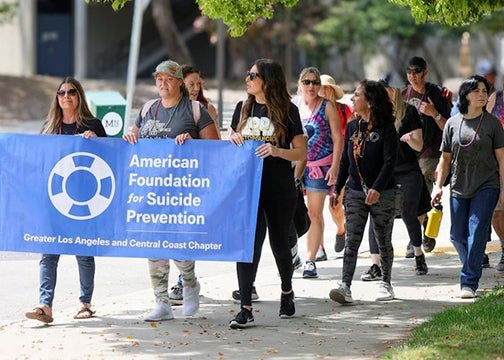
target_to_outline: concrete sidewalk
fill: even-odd
[[[392,277],[396,300],[389,302],[374,302],[379,283],[358,281],[359,275],[370,266],[365,239],[352,287],[355,305],[342,306],[330,300],[328,294],[341,278],[342,256],[333,252],[335,227],[328,222],[325,238],[329,260],[318,263],[319,279],[302,279],[300,270],[295,272],[294,287],[296,295],[296,317],[291,319],[278,319],[280,282],[269,246],[265,244],[256,284],[261,300],[253,305],[256,327],[244,330],[232,330],[226,325],[240,307],[231,298],[231,291],[237,287],[234,263],[214,262],[197,262],[197,273],[202,286],[200,310],[196,317],[182,318],[180,307],[175,308],[175,320],[151,324],[142,321],[143,316],[154,304],[145,259],[109,258],[97,258],[96,288],[93,301],[96,317],[88,320],[74,320],[73,316],[77,310],[78,286],[77,266],[73,256],[61,257],[54,307],[54,323],[47,325],[24,319],[24,313],[36,305],[38,286],[38,254],[0,253],[0,276],[2,280],[2,306],[0,310],[0,359],[208,359],[377,359],[390,347],[399,345],[415,326],[447,307],[472,301],[458,299],[460,264],[454,250],[447,240],[449,217],[445,214],[442,231],[435,251],[426,255],[430,273],[425,276],[415,276],[413,259],[405,259],[406,231],[403,222],[397,219],[394,229],[394,243],[396,251]],[[491,268],[484,270],[480,289],[491,289],[504,281],[504,275]],[[489,245],[490,263],[495,266],[501,256],[498,241],[494,240]],[[303,238],[299,242],[302,256],[306,252]],[[173,265],[170,277],[174,283],[177,275]]]
[[[342,254],[333,252],[335,228],[326,209],[325,242],[329,260],[318,264],[319,279],[303,280],[299,269],[295,274],[296,318],[279,320],[280,281],[269,246],[265,244],[256,284],[261,300],[254,304],[255,328],[243,330],[230,330],[227,325],[240,308],[231,298],[231,291],[237,288],[235,264],[220,262],[197,262],[197,274],[202,285],[200,310],[196,317],[182,318],[180,308],[175,309],[176,320],[153,324],[143,322],[143,315],[154,306],[146,259],[116,258],[96,258],[97,267],[93,305],[97,317],[87,320],[74,320],[79,295],[77,268],[75,256],[62,256],[59,264],[58,281],[53,309],[54,323],[45,325],[24,318],[24,314],[36,305],[38,297],[38,254],[0,252],[1,307],[0,312],[0,359],[237,359],[377,359],[390,347],[399,345],[415,326],[447,307],[472,301],[458,299],[460,262],[449,240],[449,212],[445,210],[441,231],[435,251],[426,255],[429,271],[426,276],[415,276],[414,260],[403,258],[408,236],[402,220],[395,221],[393,239],[396,255],[391,279],[397,299],[390,302],[374,302],[378,282],[361,282],[358,276],[370,266],[367,237],[363,241],[352,288],[355,305],[342,306],[330,300],[328,294],[341,278]],[[490,289],[504,283],[504,274],[491,269],[484,269],[480,290]],[[0,123],[0,131],[35,133],[40,129],[41,121],[11,124]],[[500,257],[500,245],[495,239],[488,246],[491,264],[495,265]],[[305,258],[305,237],[299,240],[301,257]],[[177,271],[173,265],[170,284],[176,283]]]

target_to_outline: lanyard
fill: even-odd
[[[358,157],[362,158],[364,155],[366,140],[371,131],[372,125],[369,121],[366,128],[361,134],[361,127],[362,119],[360,119],[358,124],[358,128],[353,136],[353,155],[359,177],[362,188],[366,196],[368,193],[369,189],[366,185],[364,181],[363,177],[360,171],[358,163]]]

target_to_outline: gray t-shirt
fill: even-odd
[[[459,198],[471,198],[480,190],[488,188],[500,188],[498,164],[494,153],[495,149],[504,147],[504,130],[499,120],[491,114],[484,112],[480,127],[475,135],[481,116],[471,119],[463,119],[462,115],[458,114],[448,119],[444,129],[440,151],[452,153],[452,163],[451,168],[452,176],[450,184],[451,196]]]
[[[200,103],[200,118],[195,122],[191,100],[187,97],[182,97],[179,103],[175,106],[168,108],[164,107],[159,99],[152,103],[148,111],[142,119],[142,109],[134,124],[140,129],[139,138],[174,138],[178,135],[184,133],[189,133],[193,139],[199,138],[199,132],[207,126],[215,124],[212,119],[204,107]]]

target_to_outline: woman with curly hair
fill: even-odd
[[[369,214],[374,224],[374,230],[380,253],[382,276],[376,300],[391,300],[395,297],[391,284],[391,273],[393,258],[392,234],[394,219],[394,190],[395,186],[394,169],[397,155],[398,141],[394,123],[393,106],[383,85],[376,81],[363,80],[356,89],[352,98],[357,119],[347,125],[343,152],[335,188],[337,196],[330,198],[333,203],[341,200],[339,195],[345,185],[344,203],[346,224],[346,239],[343,264],[342,281],[338,288],[331,290],[329,295],[331,299],[342,304],[353,302],[350,288],[355,271],[358,253]]]

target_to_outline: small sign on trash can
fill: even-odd
[[[124,121],[126,106],[126,101],[118,91],[87,91],[86,94],[88,104],[92,113],[101,120],[108,137],[122,137],[123,134],[125,121]]]

